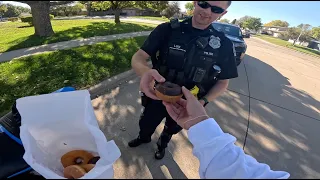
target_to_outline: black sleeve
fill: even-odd
[[[220,65],[221,69],[221,72],[218,78],[221,80],[230,79],[238,77],[238,73],[237,68],[235,57],[235,50],[232,41],[228,39],[225,39],[223,47],[222,58],[223,58]]]
[[[150,34],[140,49],[141,49],[151,56],[155,54],[160,48],[163,44],[166,39],[168,38],[165,38],[169,35],[170,31],[171,28],[169,23],[163,23],[159,25],[150,33]]]

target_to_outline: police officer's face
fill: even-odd
[[[194,8],[193,16],[195,20],[198,24],[205,25],[209,25],[220,17],[227,13],[226,9],[228,8],[228,1],[204,1],[206,2],[213,6],[219,7],[226,11],[219,14],[219,13],[213,13],[210,7],[206,8],[203,8],[198,5],[198,1],[194,1],[194,5],[195,9]]]

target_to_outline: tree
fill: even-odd
[[[293,40],[297,38],[298,37],[300,33],[300,29],[296,27],[292,27],[290,28],[284,33],[285,39],[293,39]]]
[[[168,7],[169,3],[169,1],[135,1],[135,7],[139,8],[144,9],[148,8],[153,10],[155,12],[161,13],[159,12],[161,12]]]
[[[7,13],[7,9],[8,10],[6,5],[1,3],[0,4],[0,16],[3,16],[6,11]]]
[[[173,17],[176,14],[180,13],[179,3],[175,1],[173,2],[170,4],[169,4],[167,8],[163,10],[161,14],[166,17],[169,18]]]
[[[20,14],[23,13],[31,13],[31,9],[26,7],[18,6],[16,6],[16,7]]]
[[[10,4],[6,4],[7,11],[3,13],[5,14],[2,16],[7,17],[18,17],[21,13],[17,8],[16,6]]]
[[[236,19],[235,19],[230,23],[232,24],[236,24]]]
[[[91,5],[92,7],[92,1],[79,1],[79,3],[83,4],[83,6],[84,4],[87,10],[88,15],[90,16],[90,12],[92,11]]]
[[[295,45],[296,41],[306,41],[308,40],[308,36],[311,36],[311,32],[310,30],[312,26],[308,24],[301,24],[296,27],[299,29],[300,33],[297,39],[294,40],[293,45]]]
[[[193,15],[194,6],[193,2],[189,2],[185,4],[185,7],[187,15],[191,16],[192,15]]]
[[[167,7],[169,3],[168,1],[94,1],[93,3],[92,1],[90,8],[96,11],[111,10],[114,12],[115,16],[115,23],[120,23],[120,13],[122,9],[130,7],[143,8],[141,9],[149,8],[159,12]]]
[[[220,20],[218,21],[220,22],[225,23],[229,23],[231,22],[227,19],[222,19]]]
[[[318,27],[313,27],[311,31],[312,37],[316,38],[316,39],[320,40],[320,26]]]
[[[54,34],[51,23],[49,14],[50,6],[53,6],[71,3],[74,1],[17,1],[20,2],[28,4],[31,8],[31,10],[33,21],[33,23],[35,31],[35,35],[37,35],[41,37],[50,36]]]
[[[53,14],[55,16],[63,16],[78,15],[82,10],[82,9],[86,6],[78,2],[74,5],[62,5],[50,7],[50,14]]]
[[[278,20],[274,20],[268,23],[264,24],[264,26],[275,26],[284,27],[288,27],[289,25],[289,23],[285,21]]]
[[[237,19],[236,24],[240,26],[242,29],[243,27],[243,22],[250,18],[253,18],[249,16],[243,16],[245,17],[241,17],[238,21]]]
[[[94,1],[96,2],[92,2],[91,8],[98,11],[105,10],[109,10],[109,9],[113,11],[115,15],[115,23],[120,23],[120,14],[122,9],[130,7],[134,7],[135,5],[135,1]]]
[[[260,18],[251,17],[247,19],[242,23],[243,28],[247,28],[251,30],[255,30],[256,31],[261,28],[262,25],[261,20]]]

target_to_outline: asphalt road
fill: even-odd
[[[320,178],[320,147],[318,138],[320,125],[320,93],[320,69],[320,59],[291,50],[266,43],[258,39],[252,38],[246,40],[248,47],[247,53],[242,64],[238,67],[239,77],[231,80],[228,90],[213,102],[209,104],[206,108],[210,116],[214,117],[224,131],[237,137],[236,145],[244,147],[245,152],[255,157],[258,161],[269,164],[272,169],[288,171],[292,178]],[[113,139],[119,147],[122,153],[121,158],[114,164],[115,178],[199,178],[198,172],[199,162],[192,154],[192,146],[188,140],[186,130],[175,135],[169,145],[165,158],[160,161],[154,160],[154,152],[156,148],[156,142],[163,128],[163,124],[159,126],[152,138],[152,142],[136,148],[128,148],[127,143],[138,135],[138,120],[142,109],[138,93],[139,77],[129,77],[108,90],[92,101],[101,128],[105,133],[108,139]]]
[[[245,149],[249,153],[261,161],[270,164],[273,169],[283,169],[290,172],[292,178],[320,178],[320,145],[318,140],[320,124],[320,58],[313,57],[293,50],[263,42],[259,39],[251,38],[246,40],[248,47],[247,55],[244,62],[245,69],[247,74],[250,99],[249,105],[250,109],[249,128]]]

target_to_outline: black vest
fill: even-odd
[[[219,48],[213,49],[209,44],[210,39],[212,36],[216,37],[212,25],[205,30],[194,33],[190,18],[181,22],[176,19],[170,21],[171,29],[171,34],[164,45],[155,56],[151,57],[153,66],[166,80],[180,85],[190,89],[197,85],[200,90],[200,96],[208,92],[207,84],[214,84],[217,80],[216,76],[220,73],[217,64],[219,53]]]

